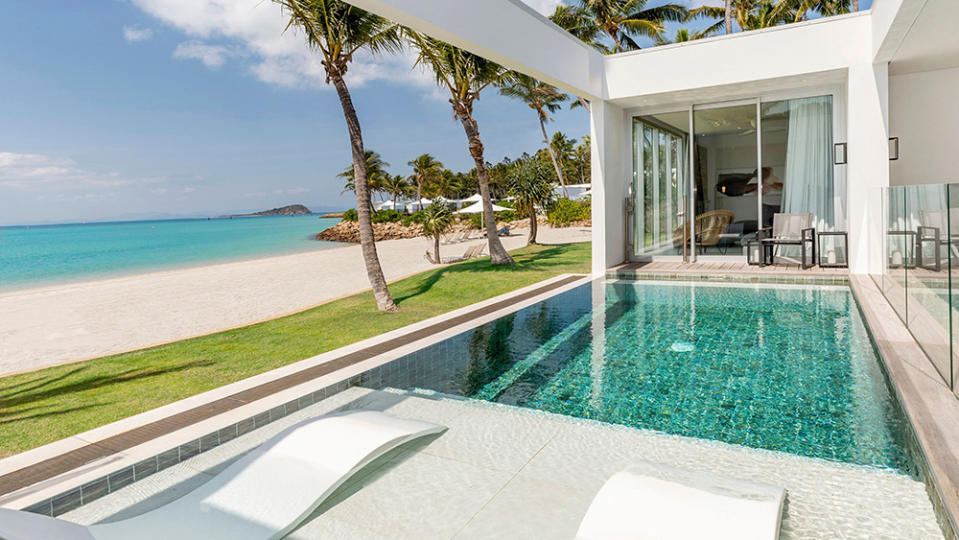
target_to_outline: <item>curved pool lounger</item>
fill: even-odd
[[[300,423],[287,429],[248,453],[192,492],[164,506],[132,518],[111,523],[83,526],[66,521],[21,511],[0,509],[0,538],[7,540],[44,540],[55,538],[66,540],[191,539],[271,539],[283,537],[303,521],[338,487],[366,465],[394,448],[418,438],[444,432],[445,427],[418,421],[398,418],[378,411],[355,411],[328,415]]]
[[[648,538],[664,539],[757,540],[778,540],[785,491],[778,487],[723,477],[706,473],[688,471],[651,463],[644,463],[617,473],[608,480],[594,498],[577,532],[576,540],[614,540]]]

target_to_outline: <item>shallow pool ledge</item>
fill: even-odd
[[[927,481],[933,482],[930,487],[938,497],[931,497],[934,503],[942,503],[937,509],[943,526],[950,529],[947,533],[955,537],[959,515],[959,402],[873,282],[868,276],[850,275],[850,286],[860,306],[866,322],[902,407],[912,426],[928,467]]]

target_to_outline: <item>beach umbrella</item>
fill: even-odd
[[[414,201],[409,204],[414,208],[421,210],[432,203],[433,201],[427,198],[423,198],[418,201]]]
[[[462,214],[481,214],[481,228],[483,225],[483,214],[484,210],[482,202],[477,202],[456,212]],[[493,204],[492,207],[494,212],[501,211],[507,211],[513,209],[499,206]]]

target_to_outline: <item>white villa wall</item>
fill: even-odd
[[[607,268],[626,261],[627,242],[625,202],[628,194],[627,188],[631,172],[622,156],[630,156],[630,143],[624,110],[605,101],[596,101],[591,104],[591,126],[592,150],[591,163],[592,185],[592,272],[602,276]]]
[[[853,62],[872,61],[870,18],[863,13],[756,31],[609,56],[605,59],[607,95],[610,100],[634,100],[633,106],[640,106],[644,103],[635,97],[671,94],[679,101],[683,98],[683,92],[700,91],[704,89],[846,69]],[[743,88],[746,94],[729,96],[725,99],[738,99],[743,95],[748,96],[749,88]],[[723,93],[713,96],[722,102]],[[760,93],[754,89],[752,96]]]
[[[889,95],[890,137],[899,137],[900,160],[890,161],[890,185],[946,183],[959,183],[959,92],[959,68],[940,70],[889,76]]]

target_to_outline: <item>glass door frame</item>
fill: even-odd
[[[695,193],[694,170],[695,160],[694,111],[755,103],[757,111],[757,161],[761,166],[756,170],[761,170],[762,156],[762,107],[765,103],[820,96],[832,96],[833,143],[846,141],[846,88],[844,83],[835,84],[819,85],[748,95],[740,99],[717,102],[705,100],[691,100],[684,104],[665,105],[630,108],[625,110],[626,139],[632,149],[633,137],[633,123],[637,120],[642,121],[642,117],[669,113],[688,112],[690,125],[685,132],[688,138],[689,163],[686,216],[690,216],[689,222],[695,226]],[[627,262],[643,262],[658,261],[671,262],[724,261],[745,261],[747,257],[739,255],[696,255],[695,235],[691,235],[690,241],[687,247],[689,256],[673,255],[636,255],[634,229],[631,220],[627,225]],[[845,230],[847,214],[846,181],[846,164],[833,166],[833,180],[835,187],[836,199],[834,220],[838,229]],[[628,185],[629,206],[632,210],[627,220],[636,219],[636,215],[645,210],[635,203],[633,185],[635,174],[632,152],[627,152],[624,158],[626,171],[630,171]],[[757,198],[757,209],[760,220],[762,215],[762,195],[760,189]]]

